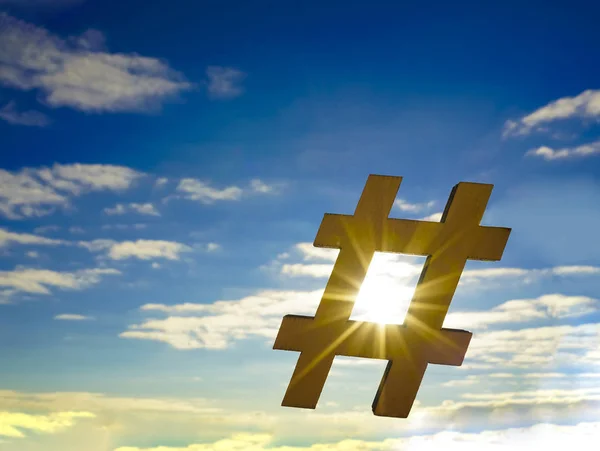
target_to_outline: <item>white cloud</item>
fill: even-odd
[[[119,270],[106,268],[98,268],[81,270],[74,272],[59,272],[50,270],[19,267],[11,271],[0,271],[0,287],[6,288],[11,294],[18,292],[47,295],[50,294],[50,288],[80,290],[100,282],[101,278],[106,275],[113,275],[120,274]]]
[[[160,216],[160,213],[156,209],[152,203],[133,203],[125,204],[119,203],[113,207],[105,208],[104,211],[107,215],[122,215],[128,212],[135,212],[140,214],[156,216]]]
[[[204,204],[211,204],[217,201],[237,201],[241,200],[243,196],[253,194],[271,194],[276,192],[276,186],[272,185],[268,185],[258,179],[253,179],[247,188],[243,188],[233,185],[221,189],[213,187],[207,182],[192,178],[185,178],[180,180],[177,189],[183,198],[190,200],[198,201]]]
[[[339,253],[339,249],[332,249],[315,247],[312,243],[308,242],[304,242],[300,243],[297,243],[294,247],[295,250],[301,254],[304,260],[320,260],[335,261]]]
[[[465,328],[470,329],[484,328],[496,324],[510,324],[556,318],[565,318],[582,316],[597,311],[600,304],[599,300],[583,296],[567,296],[560,294],[549,294],[533,299],[526,299],[510,300],[487,311],[473,312],[463,312],[449,313],[444,322],[444,327],[461,329]]]
[[[216,201],[222,201],[226,200],[230,201],[234,200],[238,200],[242,197],[243,190],[236,186],[232,186],[221,189],[213,188],[206,183],[196,179],[188,178],[184,178],[178,183],[177,191],[183,193],[184,198],[201,202],[201,203],[210,204]]]
[[[474,334],[465,358],[465,364],[490,364],[494,367],[513,368],[525,368],[530,371],[543,369],[548,365],[600,365],[600,355],[597,344],[600,339],[600,324],[582,324],[577,326],[563,325],[515,330],[503,330]]]
[[[308,276],[318,278],[329,278],[332,272],[333,264],[284,264],[281,268],[281,274],[297,277],[298,276]]]
[[[560,277],[571,276],[586,276],[600,274],[600,267],[585,265],[571,265],[567,266],[559,266],[551,268],[535,269],[530,269],[503,267],[480,269],[465,270],[461,277],[461,283],[473,284],[474,283],[482,283],[483,280],[513,278],[519,278],[526,282],[530,282],[541,277],[556,276]]]
[[[159,240],[138,240],[136,241],[126,241],[110,244],[108,251],[108,256],[114,260],[120,260],[130,258],[135,258],[145,260],[160,258],[164,258],[170,260],[178,260],[181,253],[192,251],[190,247],[184,244],[176,242]]]
[[[159,107],[165,100],[193,87],[182,75],[172,69],[164,62],[155,58],[145,57],[134,54],[110,53],[97,48],[104,39],[91,39],[89,30],[82,37],[65,40],[40,27],[21,21],[3,13],[0,17],[0,41],[11,44],[0,47],[0,82],[15,89],[28,90],[36,89],[42,94],[44,103],[52,107],[65,106],[80,110],[94,112],[113,112],[132,111],[139,112]],[[93,35],[100,34],[94,30]]]
[[[207,67],[206,73],[208,78],[208,84],[207,89],[210,97],[218,99],[229,99],[240,96],[244,91],[243,87],[239,85],[245,79],[246,75],[242,72],[236,69],[232,68],[216,66]]]
[[[35,415],[26,413],[6,412],[0,412],[0,436],[15,438],[22,438],[26,436],[23,430],[37,434],[55,434],[63,431],[75,425],[78,420],[88,418],[93,418],[96,416],[89,412],[70,412],[58,412],[45,415]]]
[[[453,430],[444,431],[429,435],[417,435],[398,438],[390,438],[379,441],[369,441],[357,439],[346,439],[340,442],[318,443],[306,446],[297,446],[275,445],[276,436],[264,433],[239,433],[212,443],[199,443],[186,446],[134,447],[119,447],[114,451],[199,451],[226,450],[270,451],[389,451],[397,450],[410,451],[435,451],[439,450],[456,451],[497,451],[501,450],[528,451],[535,445],[545,449],[564,449],[572,447],[582,451],[591,451],[596,449],[597,441],[600,436],[600,423],[590,422],[571,425],[560,425],[544,423],[525,428],[484,430],[470,433]]]
[[[559,120],[574,118],[579,118],[584,119],[600,117],[600,90],[587,90],[574,97],[564,97],[554,101],[515,121],[509,121],[505,124],[503,136],[525,135],[545,124]]]
[[[480,377],[476,375],[470,375],[466,377],[461,379],[454,379],[443,383],[440,385],[446,387],[450,387],[465,386],[474,385],[480,382]]]
[[[101,229],[104,230],[131,230],[129,229],[141,230],[147,228],[147,225],[142,223],[137,223],[135,224],[108,224],[102,225]]]
[[[156,304],[147,304],[141,307],[142,311],[149,312],[153,311],[171,314],[166,319],[150,319],[140,324],[130,326],[128,330],[119,335],[123,338],[143,339],[165,342],[178,349],[194,349],[198,348],[221,349],[226,348],[234,341],[255,337],[271,338],[275,336],[284,315],[290,313],[313,314],[323,291],[305,292],[283,291],[262,291],[253,296],[234,301],[217,301],[211,304],[203,304],[189,303],[172,305]]]
[[[165,177],[159,177],[155,182],[155,187],[159,188],[164,186],[168,183],[169,179]]]
[[[544,146],[529,150],[525,155],[530,156],[540,157],[547,161],[566,159],[596,155],[600,154],[600,140],[594,142],[574,147],[570,147],[558,149],[554,149]]]
[[[417,213],[431,208],[435,205],[435,201],[431,201],[424,203],[418,203],[412,204],[403,199],[397,199],[393,204],[402,211],[407,212]]]
[[[110,215],[122,215],[126,213],[127,211],[126,207],[122,204],[117,204],[113,207],[108,207],[103,210],[105,214]]]
[[[51,392],[43,393],[10,391],[12,390],[0,390],[0,409],[11,410],[17,408],[28,410],[44,410],[81,409],[99,414],[107,411],[113,413],[122,411],[129,412],[152,412],[200,414],[205,413],[210,414],[221,410],[213,406],[205,399],[190,397],[183,399],[164,397],[151,398],[139,397],[125,397],[111,396],[99,393],[81,392]]]
[[[217,243],[211,243],[213,242],[206,244],[206,250],[209,252],[215,252],[221,249],[221,245],[220,245]]]
[[[134,241],[123,241],[119,242],[111,239],[97,239],[90,241],[79,241],[77,245],[92,252],[105,252],[107,257],[113,260],[121,260],[131,258],[136,258],[142,260],[148,260],[160,258],[171,260],[179,260],[181,253],[191,252],[193,249],[189,246],[179,242],[162,240],[146,240],[142,239]],[[214,250],[212,246],[210,250]]]
[[[128,189],[132,184],[140,178],[143,174],[127,167],[111,165],[93,164],[80,164],[76,163],[66,165],[56,164],[51,167],[31,168],[24,168],[16,172],[12,172],[0,169],[0,213],[11,219],[20,219],[24,217],[32,217],[50,214],[57,207],[66,207],[70,205],[70,198],[92,191],[102,191],[106,190],[118,192]]]
[[[76,321],[82,321],[95,319],[93,317],[77,314],[59,314],[54,317],[55,320]]]
[[[269,193],[273,192],[274,188],[273,186],[265,184],[264,182],[259,179],[254,179],[250,181],[250,186],[253,191],[260,193]]]
[[[48,245],[52,246],[65,244],[65,241],[61,240],[53,239],[48,238],[31,234],[23,233],[19,233],[11,232],[3,228],[0,228],[0,248],[8,245],[11,243],[15,243],[25,245]]]
[[[33,110],[25,111],[17,111],[15,102],[10,102],[0,109],[0,118],[11,124],[16,125],[44,127],[50,124],[49,118],[44,114],[38,111]]]
[[[43,226],[37,227],[32,231],[37,234],[42,234],[50,232],[52,232],[60,230],[60,227],[55,225],[49,225],[47,226]]]
[[[439,222],[441,221],[443,214],[443,212],[437,212],[422,218],[420,220],[426,221]]]

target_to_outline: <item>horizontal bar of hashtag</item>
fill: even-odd
[[[314,353],[323,353],[322,357],[333,355],[388,360],[402,360],[414,358],[423,359],[432,364],[458,366],[462,364],[472,336],[468,331],[453,329],[443,329],[436,331],[416,331],[399,324],[382,324],[349,320],[323,324],[316,324],[313,317],[294,315],[286,315],[283,319],[280,330],[275,341],[273,349]]]

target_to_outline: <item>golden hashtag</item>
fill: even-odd
[[[314,317],[288,315],[284,316],[273,349],[301,352],[281,406],[315,409],[335,356],[345,356],[389,360],[372,405],[374,415],[402,418],[408,418],[428,363],[461,366],[472,335],[467,331],[441,328],[467,259],[497,261],[502,257],[511,228],[479,226],[494,185],[461,182],[453,188],[440,223],[435,222],[388,218],[403,177],[370,175],[353,215],[325,214],[313,246],[341,249]],[[403,324],[381,324],[349,320],[356,297],[375,252],[388,252],[428,256]]]

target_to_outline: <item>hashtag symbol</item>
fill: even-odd
[[[281,406],[315,409],[335,356],[345,356],[388,360],[387,366],[371,408],[375,415],[400,418],[408,417],[428,364],[461,366],[472,336],[468,331],[441,328],[467,259],[497,261],[502,257],[511,228],[479,226],[494,185],[460,182],[453,189],[440,222],[423,221],[388,218],[402,180],[398,177],[370,175],[353,215],[325,214],[314,243],[316,247],[341,249],[314,317],[288,315],[284,317],[274,344],[274,349],[301,352]],[[375,252],[388,252],[428,256],[403,324],[381,324],[349,320],[359,290]]]

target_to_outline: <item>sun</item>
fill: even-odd
[[[408,284],[411,277],[418,274],[418,268],[410,264],[394,261],[390,254],[375,253],[366,277],[359,291],[351,317],[352,320],[375,322],[381,324],[402,324],[416,287]],[[415,281],[412,285],[416,285]]]

